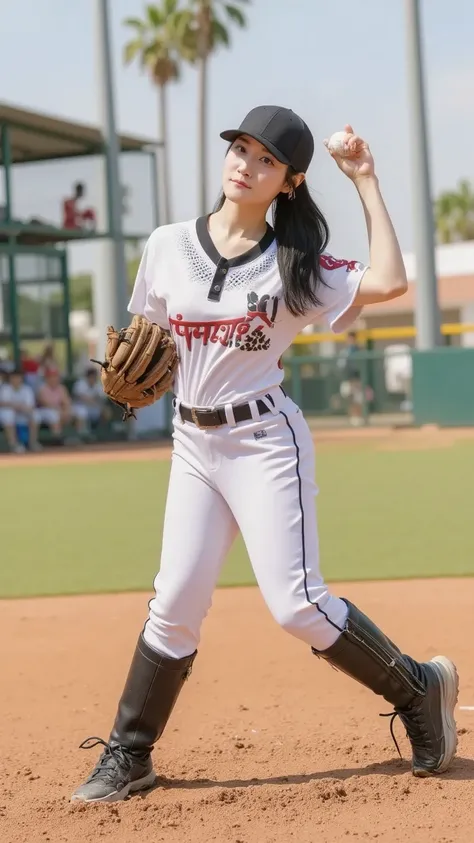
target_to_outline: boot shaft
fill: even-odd
[[[114,725],[109,740],[110,744],[116,744],[139,753],[150,752],[154,744],[160,737],[168,721],[185,681],[190,675],[196,652],[179,660],[166,657],[149,647],[141,634],[138,641],[120,701]]]
[[[314,654],[329,661],[332,665],[383,697],[396,708],[407,708],[416,698],[425,696],[425,688],[421,666],[414,660],[402,654],[396,645],[366,616],[354,605],[345,600],[349,610],[345,628],[335,643],[327,650],[320,652],[312,648]]]

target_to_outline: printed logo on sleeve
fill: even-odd
[[[326,253],[320,254],[319,262],[322,267],[328,270],[334,270],[339,268],[346,267],[347,272],[363,268],[362,263],[356,260],[349,261],[342,259],[337,259]]]

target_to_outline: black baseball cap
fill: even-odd
[[[219,136],[225,140],[233,141],[243,134],[250,136],[264,145],[280,162],[292,166],[296,172],[306,172],[311,162],[314,150],[314,139],[306,123],[294,112],[290,109],[276,106],[258,106],[250,111],[243,120],[238,129],[223,131]]]

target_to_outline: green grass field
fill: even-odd
[[[169,463],[137,461],[83,465],[29,466],[1,467],[0,597],[141,590],[150,591],[159,556]],[[390,452],[375,451],[371,446],[349,448],[323,447],[318,450],[318,509],[323,573],[328,581],[419,577],[474,574],[474,540],[473,509],[474,445],[462,442],[449,449]],[[221,575],[220,585],[251,584],[254,580],[243,544],[239,538],[232,550]]]

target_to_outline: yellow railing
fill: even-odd
[[[396,327],[365,329],[356,331],[358,341],[363,342],[369,340],[402,339],[413,338],[417,335],[415,326],[400,326]],[[346,334],[335,334],[328,332],[322,333],[299,334],[292,343],[305,345],[326,342],[345,342],[347,338]],[[467,333],[474,333],[474,324],[447,323],[441,326],[441,333],[446,336],[459,335]]]

